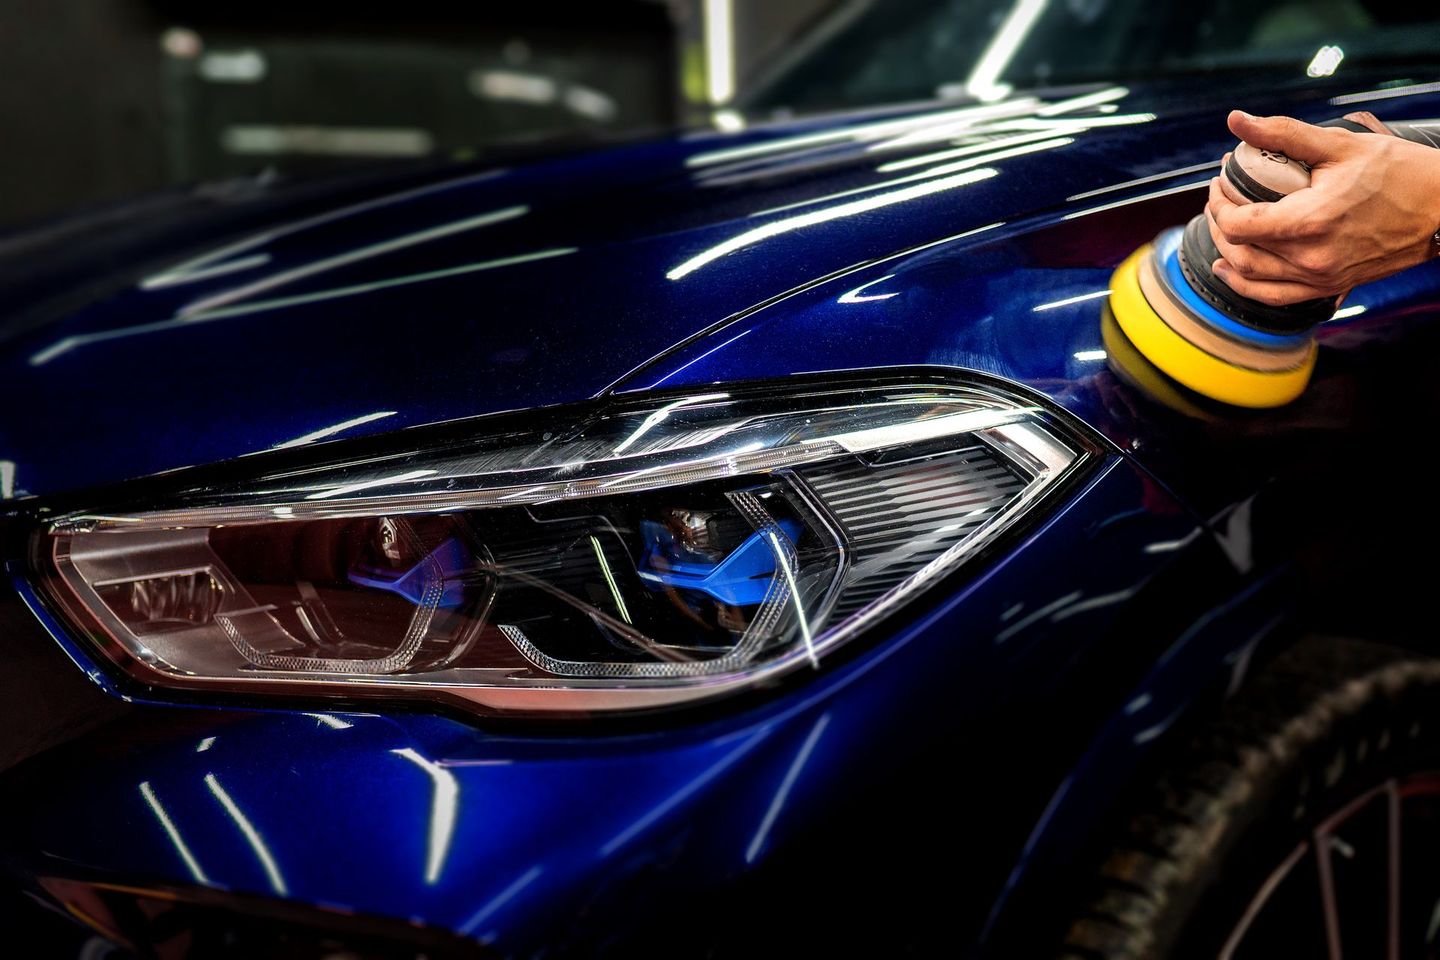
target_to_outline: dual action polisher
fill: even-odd
[[[1220,257],[1202,212],[1182,227],[1170,228],[1126,259],[1112,276],[1110,304],[1116,324],[1130,343],[1111,357],[1120,361],[1132,347],[1162,373],[1195,393],[1231,405],[1252,408],[1278,407],[1293,400],[1303,392],[1314,368],[1317,350],[1315,328],[1334,314],[1335,301],[1327,297],[1281,307],[1267,305],[1236,293],[1213,273],[1210,266]],[[1242,142],[1233,151],[1220,173],[1232,189],[1227,193],[1251,202],[1273,202],[1310,184],[1310,169],[1298,160]],[[1431,141],[1423,132],[1401,123],[1386,127],[1394,135],[1429,145]],[[1344,118],[1321,123],[1361,133],[1375,133],[1370,128]],[[1181,392],[1166,384],[1160,392]]]

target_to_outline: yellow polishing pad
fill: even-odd
[[[1121,380],[1142,391],[1151,399],[1190,418],[1214,422],[1219,417],[1201,407],[1199,398],[1193,392],[1182,388],[1145,359],[1121,331],[1110,306],[1104,304],[1101,318],[1102,341],[1107,352],[1110,368]]]
[[[1278,407],[1294,400],[1305,390],[1314,367],[1317,349],[1313,339],[1298,366],[1278,371],[1261,371],[1234,366],[1192,344],[1165,323],[1145,299],[1140,287],[1138,271],[1143,258],[1151,255],[1152,247],[1147,244],[1128,257],[1116,270],[1111,283],[1111,305],[1118,324],[1140,353],[1167,375],[1200,394],[1231,405],[1252,408]]]

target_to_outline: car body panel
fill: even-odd
[[[1058,881],[1121,784],[1193,701],[1242,680],[1249,655],[1297,605],[1296,532],[1315,500],[1336,489],[1373,504],[1386,479],[1353,446],[1393,444],[1434,392],[1407,377],[1434,336],[1440,276],[1431,265],[1354,294],[1363,311],[1328,328],[1315,388],[1300,405],[1272,416],[1186,418],[1155,404],[1106,370],[1100,319],[1109,270],[1132,248],[1198,209],[1208,168],[1230,142],[1218,118],[1248,87],[1223,77],[1201,90],[1180,82],[1047,93],[1000,120],[1035,122],[1024,151],[979,166],[891,182],[982,154],[924,160],[959,136],[1014,137],[981,108],[931,105],[770,126],[735,136],[695,135],[446,179],[349,202],[364,208],[250,225],[125,264],[95,298],[0,341],[0,456],[10,467],[19,521],[46,497],[272,449],[628,391],[893,365],[983,371],[1074,415],[1110,444],[1086,489],[1069,491],[1026,534],[810,675],[704,710],[566,727],[428,713],[409,706],[170,704],[158,693],[111,716],[91,710],[29,744],[0,778],[9,869],[29,878],[82,870],[124,879],[204,886],[425,922],[489,941],[500,953],[746,944],[755,931],[781,928],[794,944],[894,945],[894,917],[907,917],[901,946],[975,945],[1007,928],[1001,904],[1031,902]],[[1341,83],[1275,82],[1265,108],[1318,119],[1338,112],[1330,97],[1398,78],[1355,71]],[[110,678],[20,584],[30,630],[45,628],[100,685]],[[1395,119],[1440,115],[1440,99],[1421,91],[1385,102]],[[940,862],[953,884],[905,884]],[[825,924],[847,914],[875,924]]]
[[[464,175],[175,251],[164,267],[120,267],[127,278],[61,317],[8,338],[0,359],[0,399],[8,406],[43,403],[44,418],[14,417],[0,425],[0,458],[12,461],[15,492],[46,495],[333,436],[349,436],[590,397],[616,381],[641,385],[631,371],[699,333],[835,274],[991,225],[1003,225],[936,248],[961,254],[982,236],[992,265],[1026,266],[1026,247],[1045,250],[1040,266],[1094,267],[1094,273],[1019,279],[1051,288],[1095,290],[1104,269],[1167,221],[1158,212],[1117,216],[1145,227],[1110,233],[1116,216],[1092,223],[1063,217],[1155,189],[1148,184],[1078,200],[1066,199],[1214,160],[1230,141],[1215,117],[1232,98],[1219,83],[1203,99],[1172,83],[1151,88],[1093,87],[1017,99],[1013,104],[921,109],[793,124],[737,138],[691,137],[556,159],[525,167]],[[1332,113],[1321,86],[1294,83],[1275,98],[1276,107],[1315,117]],[[976,138],[1017,154],[981,164],[976,153],[934,160],[957,137]],[[972,357],[951,348],[948,359],[1005,374],[1015,359],[986,356],[994,344],[980,342]],[[117,439],[102,455],[56,437],[103,436]],[[1424,114],[1426,97],[1393,100],[1406,117]],[[961,313],[941,318],[943,336],[980,318]],[[1167,216],[1193,205],[1187,197],[1164,208]],[[1035,233],[1048,219],[1071,230]],[[997,296],[1006,294],[998,277],[985,281]],[[866,311],[849,311],[863,333]],[[734,252],[694,265],[740,241]],[[124,247],[109,252],[124,265]]]
[[[814,675],[712,714],[663,716],[629,725],[537,726],[400,711],[270,710],[148,705],[27,762],[0,780],[0,794],[19,828],[6,853],[39,875],[78,863],[105,874],[290,897],[368,913],[413,918],[493,942],[507,955],[560,946],[588,949],[616,937],[648,944],[647,917],[675,920],[718,893],[715,882],[740,881],[799,839],[835,841],[836,811],[864,802],[867,823],[890,823],[883,834],[850,837],[832,876],[793,901],[798,909],[841,895],[889,850],[964,843],[925,821],[941,798],[958,818],[1004,818],[1009,840],[992,854],[1013,857],[1050,797],[1044,787],[1017,794],[965,790],[942,756],[1024,750],[1028,768],[1021,779],[1042,784],[1064,771],[1081,732],[1103,723],[1109,698],[1128,695],[1166,645],[1164,629],[1146,645],[1126,644],[1121,626],[1146,592],[1193,548],[1222,573],[1227,563],[1199,537],[1194,519],[1121,458],[1111,456],[1069,504],[1028,536],[1025,549],[979,573],[886,639]],[[976,930],[1005,870],[996,864],[967,881],[966,924]],[[1059,737],[1036,720],[1040,710],[1068,710],[1074,736]],[[1157,698],[1134,722],[1162,724],[1175,705]],[[1105,565],[1073,565],[1077,551],[1110,557]],[[927,799],[917,803],[909,790],[918,768]],[[984,716],[1006,719],[1002,731],[974,725]],[[574,916],[574,927],[557,931],[554,918]]]

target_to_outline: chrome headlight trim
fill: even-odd
[[[131,678],[154,688],[328,697],[381,696],[445,700],[485,712],[585,712],[644,709],[706,699],[763,684],[807,665],[817,666],[829,652],[893,614],[1004,534],[1095,459],[1099,449],[1063,418],[999,385],[922,376],[739,387],[728,391],[674,392],[536,412],[520,427],[510,418],[487,418],[446,428],[444,440],[431,430],[393,435],[390,448],[348,457],[344,442],[316,449],[331,454],[323,464],[297,464],[295,457],[252,459],[248,476],[216,480],[174,475],[167,491],[125,508],[68,511],[46,524],[34,537],[42,590],[105,658]],[[264,531],[283,525],[332,523],[377,517],[490,516],[486,511],[549,510],[564,504],[624,502],[627,498],[742,481],[771,485],[810,526],[816,544],[833,535],[834,583],[801,589],[795,578],[808,573],[780,527],[750,518],[757,535],[772,531],[774,582],[789,581],[791,639],[774,642],[765,656],[731,664],[722,653],[689,671],[639,665],[624,675],[545,675],[543,667],[575,662],[539,651],[514,624],[494,624],[528,660],[532,673],[486,671],[441,662],[420,674],[344,675],[329,669],[284,672],[257,661],[221,677],[156,658],[98,591],[125,579],[98,577],[96,570],[128,568],[134,582],[154,583],[158,575],[126,543],[155,550],[199,530]],[[928,469],[972,447],[1019,479],[980,504],[975,524],[924,530],[915,565],[898,582],[864,581],[877,594],[851,609],[838,602],[854,564],[845,523],[813,479],[840,462],[883,471],[893,486],[910,466]],[[617,602],[623,600],[598,540],[594,549]],[[619,618],[596,611],[597,628],[623,634]],[[929,489],[942,489],[946,477],[929,478]]]

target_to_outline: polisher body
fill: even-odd
[[[1199,394],[1230,405],[1255,408],[1279,407],[1302,394],[1315,363],[1316,345],[1312,334],[1279,339],[1275,349],[1258,345],[1252,339],[1225,332],[1215,320],[1219,312],[1199,298],[1182,280],[1176,283],[1181,227],[1163,232],[1155,242],[1136,251],[1119,266],[1112,280],[1112,310],[1121,330],[1143,357],[1171,378]],[[1233,330],[1237,323],[1230,321],[1226,326]]]
[[[1321,298],[1285,306],[1271,306],[1238,294],[1213,273],[1211,266],[1220,257],[1203,211],[1182,227],[1169,228],[1122,263],[1112,278],[1111,307],[1117,324],[1140,354],[1167,376],[1200,395],[1233,406],[1256,408],[1278,407],[1296,399],[1308,384],[1316,359],[1315,329],[1334,315],[1334,299]],[[1274,202],[1310,184],[1310,167],[1296,159],[1242,142],[1233,149],[1221,171],[1230,195],[1246,202]],[[1398,127],[1390,132],[1423,143],[1431,143],[1423,132]],[[1356,132],[1375,132],[1350,120],[1332,120],[1322,126],[1338,126]]]

